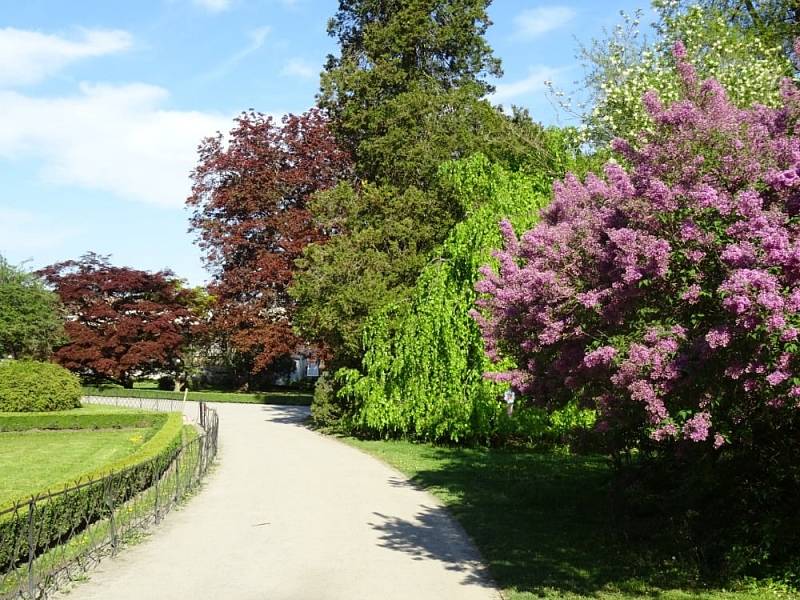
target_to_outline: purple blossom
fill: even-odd
[[[497,362],[510,358],[520,366],[507,376],[529,387],[532,401],[546,408],[573,398],[596,403],[604,427],[649,435],[654,441],[710,439],[712,422],[726,425],[725,434],[713,433],[713,446],[734,445],[745,436],[760,406],[788,411],[786,383],[798,367],[787,346],[800,338],[800,226],[800,142],[792,124],[800,121],[800,91],[793,82],[784,83],[783,106],[740,109],[731,104],[718,81],[699,81],[682,45],[676,44],[674,54],[684,96],[669,106],[651,90],[642,98],[654,125],[634,140],[615,140],[612,145],[629,167],[609,163],[602,176],[590,175],[582,182],[572,174],[553,185],[553,199],[535,227],[517,237],[506,222],[501,225],[505,247],[497,255],[498,269],[482,269],[476,318],[489,356]],[[675,425],[675,416],[689,409],[694,416]],[[788,394],[800,402],[797,385]],[[736,352],[720,352],[736,341]]]
[[[685,290],[681,296],[681,299],[688,302],[690,304],[695,304],[699,299],[701,294],[702,288],[696,284],[692,284]]]
[[[701,442],[707,440],[712,423],[710,413],[703,411],[696,414],[684,423],[683,430],[684,437],[694,442]]]
[[[711,330],[706,334],[705,339],[711,349],[724,348],[728,346],[730,342],[730,331],[725,327],[718,327]]]
[[[784,371],[780,370],[775,370],[766,377],[767,382],[773,387],[778,385],[784,381],[789,378],[790,375]]]
[[[583,362],[587,368],[591,368],[610,365],[618,351],[613,346],[603,346],[591,352],[584,357]]]

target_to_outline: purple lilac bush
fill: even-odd
[[[536,227],[518,237],[507,222],[501,224],[506,246],[496,254],[500,268],[483,267],[477,318],[490,357],[496,361],[511,356],[519,368],[486,375],[509,383],[537,405],[555,407],[575,397],[598,408],[599,425],[620,448],[668,445],[714,452],[759,442],[757,431],[779,432],[797,420],[800,403],[800,356],[797,351],[800,326],[800,142],[796,134],[800,112],[800,89],[790,81],[784,81],[782,106],[776,109],[757,105],[745,110],[734,107],[717,80],[699,81],[679,42],[673,50],[685,98],[666,107],[652,91],[642,99],[655,124],[632,141],[616,140],[612,146],[620,161],[607,164],[604,178],[590,175],[582,182],[572,175],[555,185],[553,201]]]

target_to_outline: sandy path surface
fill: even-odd
[[[157,600],[164,599],[211,600],[450,600],[496,600],[500,597],[489,580],[472,544],[433,497],[412,487],[401,475],[378,461],[346,445],[306,429],[300,423],[308,413],[308,408],[218,404],[221,430],[219,462],[200,493],[183,508],[171,513],[144,543],[124,549],[116,558],[104,560],[87,580],[60,597],[78,600]]]

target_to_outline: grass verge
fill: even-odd
[[[569,456],[525,451],[449,448],[398,441],[364,441],[347,438],[348,443],[373,455],[404,473],[413,482],[438,497],[474,540],[507,600],[557,599],[562,600],[628,600],[648,598],[662,600],[754,600],[799,598],[797,594],[781,586],[763,582],[744,583],[733,589],[712,589],[690,579],[686,567],[655,548],[625,542],[615,534],[606,512],[610,468],[602,457]]]
[[[81,475],[101,468],[107,464],[123,458],[133,453],[146,441],[148,430],[143,429],[95,430],[29,431],[0,434],[0,505],[20,497],[34,495],[56,484],[79,479]]]
[[[248,393],[209,391],[189,391],[187,400],[208,402],[289,405],[310,405],[314,395],[309,392],[289,391]],[[93,396],[183,400],[183,392],[164,391],[152,389],[128,389],[113,385],[106,385],[102,386],[83,386],[84,395]]]

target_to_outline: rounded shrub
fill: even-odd
[[[158,379],[157,384],[157,388],[162,391],[175,391],[175,379],[170,376],[163,376]]]
[[[8,360],[0,362],[0,412],[38,412],[62,410],[81,407],[80,400],[82,393],[79,379],[76,375],[56,364],[27,360]]]

